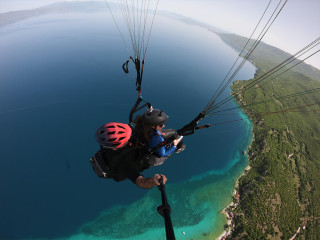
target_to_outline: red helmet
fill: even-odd
[[[103,125],[96,131],[95,137],[97,141],[100,145],[105,147],[108,148],[117,148],[117,149],[122,147],[127,143],[131,136],[132,131],[131,127],[127,124],[119,123],[115,122],[111,122]]]

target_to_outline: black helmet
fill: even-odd
[[[152,126],[158,125],[162,125],[166,123],[168,119],[168,115],[166,113],[159,109],[150,109],[146,110],[143,116],[143,119],[144,123],[145,123]]]

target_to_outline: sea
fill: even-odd
[[[0,240],[29,239],[108,240],[165,239],[164,219],[156,211],[161,202],[161,192],[156,188],[148,190],[139,188],[130,181],[117,182],[96,177],[88,161],[99,148],[94,138],[95,130],[106,122],[128,122],[129,113],[137,98],[134,66],[129,63],[129,73],[125,74],[120,66],[131,56],[125,46],[109,12],[105,11],[52,13],[32,17],[0,28]],[[247,165],[247,157],[243,153],[249,146],[252,136],[252,125],[240,108],[223,114],[210,116],[202,120],[200,124],[214,124],[242,118],[245,120],[218,125],[197,131],[192,135],[184,137],[185,151],[171,156],[163,165],[151,168],[142,173],[147,178],[158,172],[167,176],[166,193],[171,209],[171,216],[176,238],[181,240],[214,239],[223,233],[227,218],[220,211],[230,203],[237,179]],[[142,85],[142,97],[154,107],[163,110],[170,116],[165,128],[179,129],[191,121],[202,111],[225,77],[239,54],[227,45],[214,33],[205,28],[158,14],[155,19],[146,57]],[[234,80],[244,80],[252,78],[257,68],[247,62]],[[231,90],[228,86],[221,98],[229,96]],[[227,107],[238,106],[232,101]]]

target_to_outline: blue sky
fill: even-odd
[[[178,13],[240,35],[249,37],[270,0],[159,0],[159,9]],[[263,41],[271,45],[275,46],[288,52],[294,54],[320,36],[320,0],[288,0],[287,4],[264,38]],[[4,12],[16,10],[30,9],[46,5],[50,3],[64,1],[62,0],[30,0],[26,1],[22,0],[0,0],[0,12]],[[308,63],[320,69],[320,52],[306,61]],[[271,8],[278,4],[280,0],[271,0]],[[76,0],[67,0],[71,2]],[[319,47],[314,49],[320,49]]]

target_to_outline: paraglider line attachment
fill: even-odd
[[[209,127],[210,125],[208,124],[198,127],[197,126],[200,120],[201,120],[205,117],[205,113],[203,112],[201,112],[197,117],[188,124],[186,125],[182,128],[177,131],[178,134],[181,135],[185,136],[193,134],[195,131],[195,130]]]

